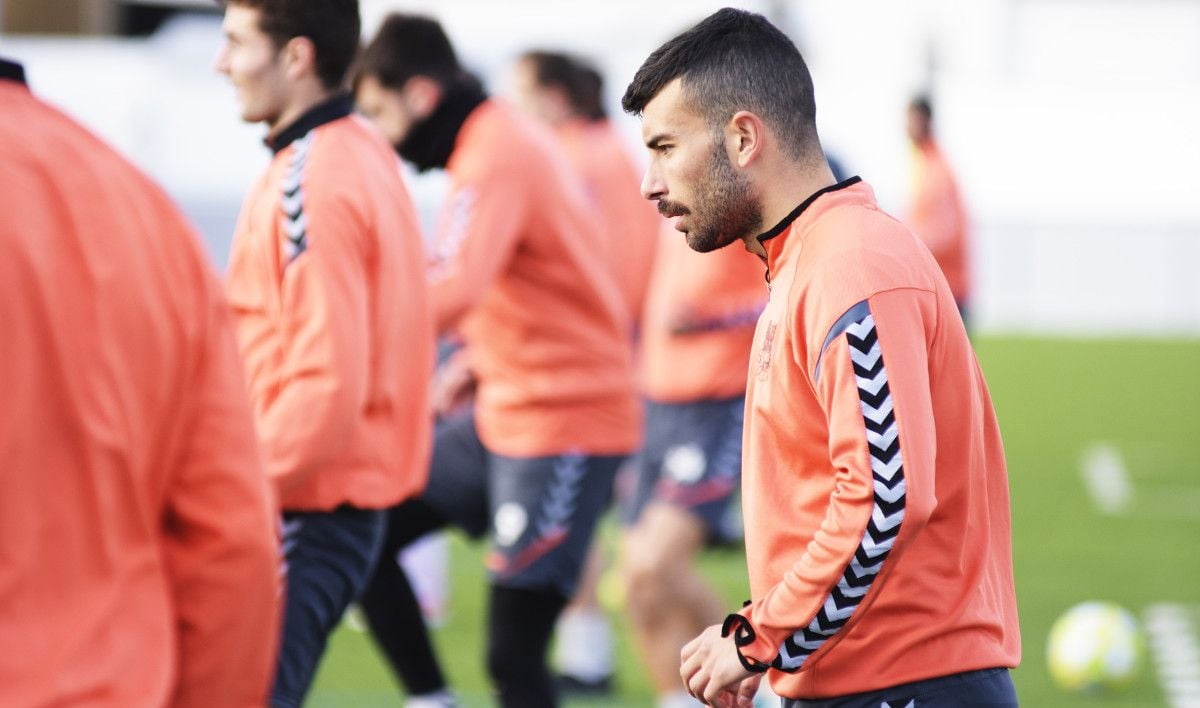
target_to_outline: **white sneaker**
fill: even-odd
[[[459,708],[459,704],[453,692],[448,689],[445,689],[437,692],[408,697],[405,703],[405,708]]]

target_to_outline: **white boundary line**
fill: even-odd
[[[1200,649],[1187,606],[1163,603],[1149,606],[1144,611],[1145,626],[1147,631],[1149,648],[1168,704],[1172,708],[1200,708]]]

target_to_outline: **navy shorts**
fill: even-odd
[[[599,519],[611,500],[615,474],[625,456],[598,456],[575,453],[541,457],[517,458],[495,454],[486,449],[477,435],[472,414],[440,422],[436,434],[429,478],[422,500],[441,516],[475,538],[487,535],[490,543],[485,562],[493,585],[517,588],[554,590],[566,597],[572,597]]]
[[[625,524],[634,524],[651,501],[670,504],[690,511],[704,523],[713,541],[729,541],[741,538],[741,520],[737,494],[740,482],[744,397],[674,404],[646,402],[645,442],[632,467],[633,480],[621,494],[621,515]]]
[[[886,689],[821,700],[782,699],[782,708],[965,708],[1016,708],[1018,701],[1009,670],[1005,668],[992,668],[954,674],[900,685]]]

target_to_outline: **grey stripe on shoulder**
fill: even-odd
[[[863,300],[852,307],[835,321],[823,343],[815,365],[813,379],[815,384],[819,380],[823,355],[836,338],[842,334],[852,325],[860,321],[870,313],[869,303]]]

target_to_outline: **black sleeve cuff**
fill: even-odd
[[[740,649],[756,642],[756,633],[752,625],[744,616],[735,613],[728,615],[722,626],[722,637],[729,637],[731,633],[739,660],[745,669],[753,673],[765,673],[770,666],[744,656]]]

